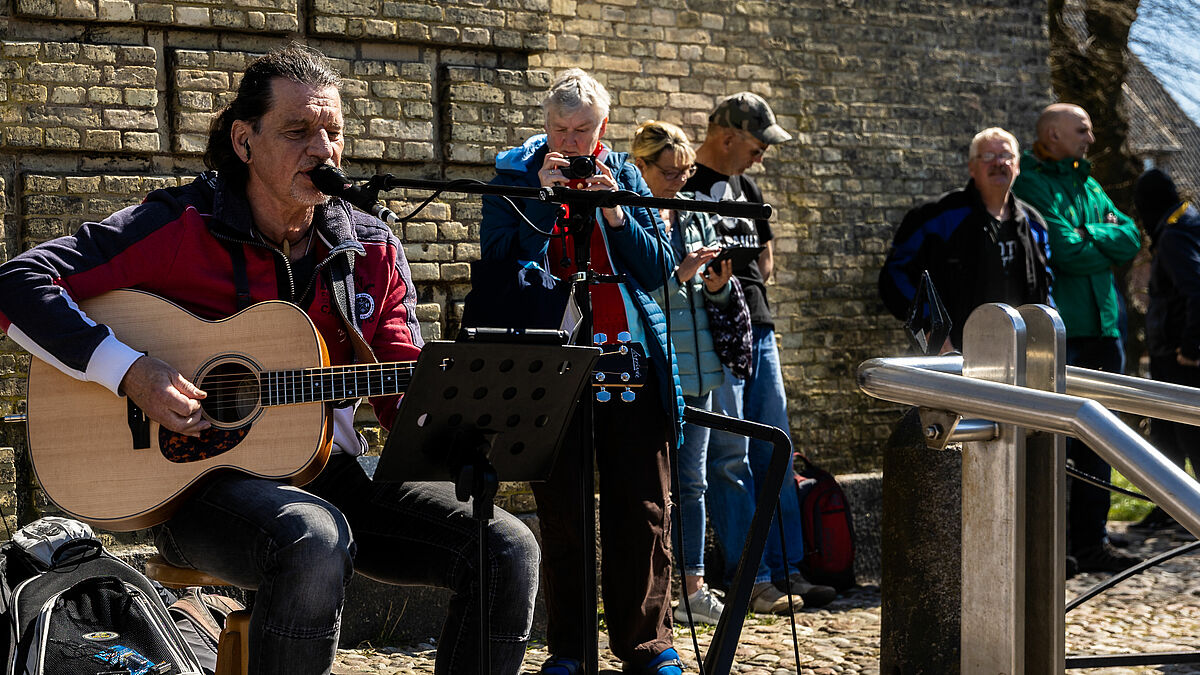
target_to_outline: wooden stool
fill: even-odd
[[[228,616],[219,638],[215,675],[248,675],[248,651],[250,611],[246,609],[232,612]],[[146,576],[169,588],[182,588],[194,586],[234,586],[224,580],[200,571],[171,565],[160,554],[156,554],[145,561],[144,568]]]

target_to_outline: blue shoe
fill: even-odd
[[[551,656],[542,664],[538,674],[543,675],[578,675],[583,672],[583,668],[581,660],[567,657],[561,657]]]
[[[638,673],[642,675],[683,675],[684,664],[680,659],[678,653],[672,648],[668,648],[659,654],[644,666],[639,667],[626,664],[624,670],[628,673]]]

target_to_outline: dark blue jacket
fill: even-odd
[[[670,243],[663,236],[664,229],[656,213],[650,209],[625,207],[626,225],[619,229],[607,228],[606,232],[616,272],[626,276],[625,284],[641,319],[642,327],[650,343],[647,347],[667,415],[674,420],[676,443],[681,440],[680,424],[684,405],[675,362],[667,348],[668,338],[665,314],[647,292],[659,288],[676,264]],[[545,264],[549,241],[545,234],[551,231],[557,219],[559,206],[532,200],[519,200],[522,211],[537,230],[524,223],[507,201],[498,197],[484,196],[481,229],[481,258],[486,259],[507,259]],[[548,151],[545,135],[536,135],[520,146],[498,153],[496,160],[497,175],[492,184],[531,187],[541,186],[537,174]],[[620,187],[648,197],[652,196],[641,174],[625,153],[609,152],[604,161],[612,172]]]
[[[1194,206],[1184,203],[1175,206],[1160,223],[1145,223],[1154,241],[1154,252],[1149,285],[1150,303],[1146,318],[1146,333],[1150,356],[1174,356],[1177,347],[1183,356],[1193,359],[1200,359],[1200,214]]]

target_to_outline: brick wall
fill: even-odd
[[[972,133],[989,125],[1004,125],[1028,143],[1036,111],[1050,99],[1043,0],[984,2],[977,0],[790,0],[729,2],[713,0],[463,0],[202,0],[162,3],[119,0],[13,0],[0,4],[0,255],[6,257],[140,199],[148,189],[187,180],[199,169],[208,116],[228,99],[247,60],[290,39],[304,40],[330,55],[346,79],[347,163],[353,176],[389,172],[405,178],[488,178],[494,153],[540,130],[540,95],[559,69],[581,65],[607,85],[614,97],[608,141],[623,151],[637,123],[654,117],[679,123],[699,142],[712,103],[724,95],[748,88],[766,97],[797,141],[771,149],[755,176],[775,209],[776,274],[769,291],[775,310],[795,444],[837,472],[878,469],[880,448],[900,408],[868,399],[856,389],[854,370],[865,358],[902,353],[904,337],[876,298],[875,279],[894,226],[912,205],[965,182],[965,149]],[[419,315],[427,339],[453,334],[469,284],[469,262],[478,256],[479,199],[445,194],[399,230],[420,289]],[[0,340],[0,411],[20,410],[24,367],[13,342]],[[418,190],[389,193],[391,208],[403,215],[428,195]]]

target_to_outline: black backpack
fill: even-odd
[[[8,628],[5,632],[6,675],[93,675],[103,672],[119,672],[134,675],[201,675],[201,667],[170,617],[156,589],[144,575],[106,551],[98,540],[86,536],[55,543],[48,556],[37,556],[13,540],[0,545],[0,598],[3,602],[3,618]],[[23,528],[48,528],[41,520]]]

